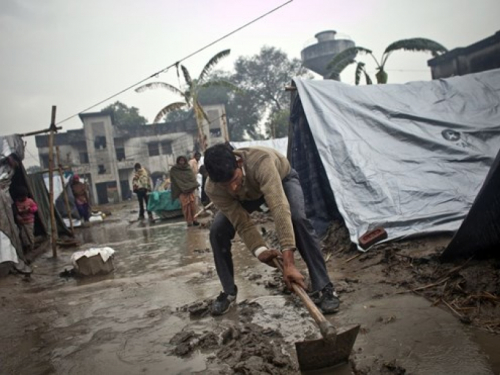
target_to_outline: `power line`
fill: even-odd
[[[190,54],[186,56],[174,63],[164,68],[157,72],[152,74],[145,78],[110,96],[87,108],[60,121],[55,125],[58,125],[71,119],[82,113],[91,109],[121,94],[146,81],[149,79],[167,71],[171,68],[178,65],[183,61],[188,59],[193,56],[201,52],[211,46],[230,36],[252,24],[285,6],[292,2],[294,0],[290,0],[286,2],[258,17],[210,43]]]

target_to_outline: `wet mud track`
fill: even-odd
[[[116,269],[113,274],[86,278],[63,278],[58,273],[70,267],[69,258],[75,249],[59,249],[60,255],[55,261],[48,252],[34,262],[35,272],[30,282],[14,275],[0,281],[1,313],[0,373],[13,374],[273,374],[298,374],[293,342],[318,337],[318,330],[298,300],[284,291],[278,272],[255,261],[236,239],[233,252],[239,291],[238,304],[221,318],[208,315],[208,302],[219,294],[220,287],[209,248],[207,229],[187,228],[183,222],[129,222],[130,207],[126,206],[111,221],[78,230],[79,250],[100,246],[109,246],[116,250],[115,263]],[[396,283],[384,271],[388,267],[375,256],[364,256],[351,260],[357,254],[345,252],[330,257],[328,263],[331,276],[336,282],[342,301],[340,313],[327,318],[338,327],[359,323],[362,327],[348,365],[314,373],[324,374],[496,374],[499,370],[498,337],[472,325],[465,325],[450,312],[413,293],[402,293],[401,283]],[[306,269],[298,259],[299,268]]]

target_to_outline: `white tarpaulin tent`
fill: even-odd
[[[353,86],[330,80],[318,81],[294,80],[298,90],[293,101],[291,114],[292,132],[292,163],[300,175],[312,219],[320,233],[325,231],[320,220],[333,217],[327,212],[320,214],[329,198],[321,200],[314,192],[316,188],[325,192],[325,186],[315,187],[307,168],[318,167],[316,184],[326,185],[326,191],[331,191],[334,199],[326,210],[338,210],[346,223],[352,242],[358,244],[359,237],[369,230],[380,226],[386,229],[389,240],[417,234],[446,231],[456,231],[467,214],[500,148],[500,69],[486,72],[427,82],[364,86]]]
[[[256,140],[236,142],[231,142],[231,144],[235,149],[240,148],[256,146],[263,146],[275,149],[276,150],[286,156],[287,155],[288,137],[279,138],[266,140]]]

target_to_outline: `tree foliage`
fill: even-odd
[[[112,114],[115,124],[123,125],[128,126],[139,126],[147,124],[147,119],[139,114],[138,108],[134,107],[129,107],[120,101],[116,101],[116,102],[102,109],[101,112],[108,113]]]
[[[371,50],[363,47],[352,47],[345,50],[335,56],[326,67],[331,72],[329,78],[333,79],[337,78],[342,71],[349,65],[353,63],[357,63],[355,78],[356,85],[359,85],[361,73],[364,73],[367,84],[371,84],[371,80],[364,67],[364,63],[356,61],[357,54],[367,54],[371,56],[377,65],[377,71],[376,75],[377,83],[384,84],[388,82],[388,75],[385,69],[386,64],[389,57],[392,53],[399,50],[425,52],[429,52],[434,56],[447,52],[446,48],[440,44],[432,40],[424,38],[412,38],[400,40],[390,44],[385,50],[380,60],[376,59]]]
[[[258,130],[258,125],[262,117],[259,108],[258,101],[252,97],[250,92],[242,90],[235,91],[226,87],[218,86],[214,86],[200,90],[199,99],[201,104],[205,105],[224,104],[226,109],[227,123],[230,139],[233,141],[242,141],[248,139],[260,139],[261,135]],[[233,77],[230,73],[222,71],[217,71],[213,73],[213,79],[232,81]]]
[[[184,121],[188,119],[193,116],[193,111],[189,109],[177,109],[179,110],[172,111],[168,113],[167,112],[166,119],[165,117],[166,122],[171,122]]]
[[[141,86],[135,90],[139,92],[153,88],[162,88],[179,94],[185,101],[171,104],[162,109],[155,118],[155,122],[165,118],[169,121],[180,121],[195,115],[197,119],[204,114],[194,108],[199,105],[201,109],[203,105],[225,104],[228,129],[231,141],[241,141],[251,139],[260,139],[266,136],[285,136],[287,132],[290,94],[284,90],[294,77],[312,78],[311,74],[304,69],[299,59],[289,59],[285,53],[276,48],[264,46],[255,56],[240,57],[235,61],[234,72],[214,70],[215,64],[229,53],[225,51],[214,56],[207,64],[197,79],[193,79],[190,73],[185,67],[181,66],[182,74],[186,83],[186,90],[181,90],[167,83],[156,82]]]
[[[238,58],[235,64],[235,72],[232,79],[245,93],[240,95],[236,94],[233,98],[234,103],[237,107],[236,118],[228,120],[234,121],[231,135],[238,138],[234,140],[255,139],[262,138],[261,125],[268,126],[278,125],[277,119],[289,110],[290,104],[290,94],[284,90],[294,77],[312,78],[311,74],[304,69],[299,59],[289,59],[286,53],[274,47],[264,46],[257,55]],[[267,132],[267,136],[271,136],[273,132]],[[284,134],[281,130],[279,134]]]
[[[230,51],[229,48],[218,53],[211,58],[204,67],[197,79],[193,79],[188,69],[183,65],[180,66],[186,86],[184,91],[164,82],[154,82],[143,85],[137,88],[135,92],[141,92],[149,89],[160,88],[164,88],[170,91],[178,94],[183,97],[184,102],[179,102],[171,103],[164,107],[160,111],[156,116],[154,122],[159,122],[169,113],[177,111],[186,107],[192,109],[197,122],[199,137],[199,145],[203,152],[206,147],[205,136],[203,129],[203,124],[204,120],[209,121],[208,117],[199,101],[199,95],[201,90],[209,88],[213,86],[219,86],[238,90],[238,88],[227,81],[221,80],[210,79],[210,74],[213,70],[216,64],[223,58],[229,55]]]
[[[293,77],[301,76],[312,77],[303,67],[302,62],[298,59],[289,59],[286,53],[276,48],[272,47],[264,46],[258,55],[247,57],[240,57],[235,63],[235,70],[234,81],[247,92],[251,93],[254,98],[259,101],[261,108],[277,110],[279,111],[289,106],[289,93],[285,91],[285,86],[289,85]]]
[[[266,122],[266,134],[268,138],[280,138],[288,136],[290,109],[286,108],[279,111],[272,112],[268,118]]]

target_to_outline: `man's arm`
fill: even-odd
[[[282,185],[282,179],[275,164],[271,158],[264,158],[259,165],[256,177],[267,204],[273,216],[278,237],[280,243],[283,261],[283,272],[284,280],[288,288],[292,290],[291,284],[295,283],[306,289],[303,275],[299,272],[294,263],[295,237],[292,223],[290,206]]]
[[[291,248],[295,248],[295,237],[292,224],[290,206],[282,185],[282,180],[277,168],[272,159],[265,158],[261,160],[255,175],[256,180],[258,181],[268,207],[274,219],[277,234],[282,251]]]
[[[217,187],[212,186],[212,188],[206,191],[208,196],[214,204],[230,221],[248,249],[254,254],[257,249],[266,247],[266,244],[259,232],[252,221],[249,214],[238,201],[224,191],[220,190],[216,191]]]

